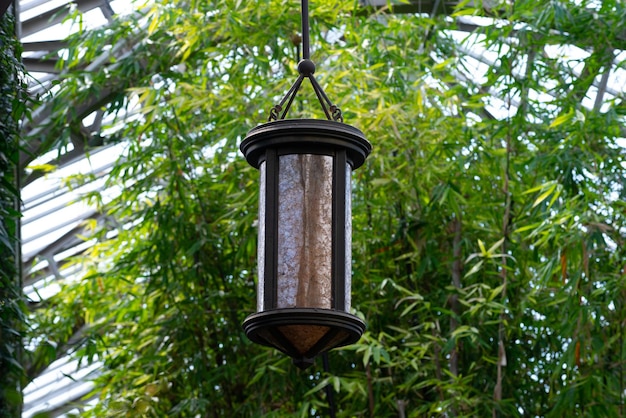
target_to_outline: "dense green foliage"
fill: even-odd
[[[22,115],[25,104],[22,99],[23,87],[19,77],[23,70],[19,59],[20,49],[15,33],[15,26],[12,14],[8,13],[0,18],[0,374],[2,381],[0,388],[0,417],[15,417],[18,413],[21,403],[20,387],[23,371],[20,362],[23,324],[25,320],[21,298],[21,286],[18,263],[19,253],[18,229],[19,209],[18,205],[19,193],[16,178],[17,169],[19,129],[18,122]]]
[[[343,109],[345,120],[363,130],[375,148],[366,165],[354,173],[353,306],[369,325],[361,342],[330,355],[330,375],[323,372],[320,363],[301,373],[279,353],[250,344],[239,325],[255,309],[254,282],[258,175],[238,154],[237,145],[248,130],[268,117],[267,112],[296,78],[299,1],[159,1],[146,15],[119,21],[111,30],[95,31],[76,38],[65,63],[69,71],[55,96],[57,133],[68,119],[62,103],[73,103],[106,88],[112,90],[108,113],[120,115],[107,141],[125,141],[125,150],[107,182],[120,191],[112,200],[95,192],[87,197],[115,222],[93,230],[98,242],[81,262],[88,272],[80,282],[68,286],[38,313],[38,331],[66,341],[76,328],[89,324],[79,354],[85,361],[102,360],[105,365],[97,378],[100,403],[90,412],[95,416],[326,416],[328,405],[323,388],[329,383],[335,392],[339,417],[452,416],[625,416],[626,343],[623,335],[626,318],[626,168],[623,138],[626,106],[621,95],[592,102],[606,72],[624,44],[626,8],[621,2],[517,1],[513,10],[501,9],[498,21],[462,34],[455,19],[357,10],[353,1],[319,0],[311,2],[313,57],[327,94]],[[103,44],[116,44],[137,39],[133,53],[89,74],[79,70]],[[312,92],[305,89],[290,117],[321,117]],[[472,50],[482,57],[495,56],[483,78],[466,57]],[[459,8],[455,16],[484,13],[483,9]],[[90,181],[86,176],[74,176],[72,184]]]

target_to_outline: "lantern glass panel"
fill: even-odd
[[[304,307],[331,309],[332,297],[332,201],[333,157],[326,155],[298,154],[287,154],[279,157],[278,208],[277,308]]]
[[[346,239],[345,246],[345,297],[344,308],[346,312],[349,312],[351,307],[351,282],[352,272],[351,268],[352,254],[352,247],[351,243],[352,229],[351,202],[351,174],[352,170],[350,164],[346,164],[345,207],[345,235]]]
[[[257,293],[257,311],[260,312],[265,310],[264,302],[265,300],[265,230],[266,216],[266,165],[264,161],[259,165],[260,179],[259,204],[258,218],[257,263],[258,276]]]

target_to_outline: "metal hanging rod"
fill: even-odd
[[[303,55],[303,59],[310,59],[310,36],[309,11],[308,0],[302,0],[301,4],[302,12],[301,10],[302,22],[302,41]]]
[[[313,75],[316,69],[315,65],[310,58],[310,38],[309,7],[308,0],[301,0],[302,34],[302,48],[303,58],[298,64],[299,77],[291,87],[283,99],[270,110],[270,114],[268,120],[271,121],[285,118],[302,84],[305,77],[309,79],[327,119],[340,122],[343,122],[343,117],[340,109],[331,102]]]

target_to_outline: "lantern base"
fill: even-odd
[[[317,355],[335,348],[351,344],[357,342],[365,330],[365,323],[357,317],[346,312],[319,308],[283,308],[256,313],[247,317],[243,324],[244,331],[250,340],[256,343],[275,348],[291,357],[295,365],[301,369],[305,369],[311,365]]]

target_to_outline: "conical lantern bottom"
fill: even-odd
[[[310,308],[286,308],[253,314],[246,319],[243,326],[248,337],[253,341],[259,344],[276,348],[291,357],[295,365],[302,369],[306,368],[311,365],[316,356],[333,348],[347,345],[358,341],[365,328],[365,323],[358,318],[348,313],[331,310]]]

